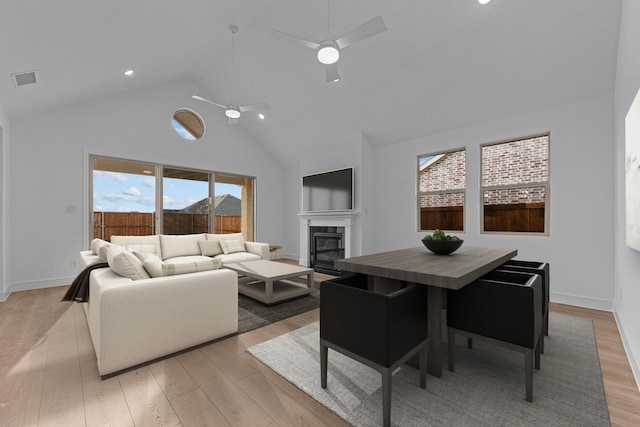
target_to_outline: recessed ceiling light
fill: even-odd
[[[265,115],[262,113],[258,113],[258,118],[262,120],[266,119],[265,118]]]
[[[478,0],[478,1],[481,5],[485,5],[489,3],[492,0]]]
[[[130,77],[134,75],[134,71],[133,69],[129,69],[125,71],[124,70],[124,75]]]

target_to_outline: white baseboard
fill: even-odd
[[[569,305],[611,312],[613,311],[613,301],[593,298],[586,297],[570,294],[554,292],[550,292],[550,299],[552,302]]]
[[[4,292],[0,292],[0,302],[2,302],[6,301],[9,296],[11,292],[9,291],[2,291]]]
[[[69,277],[64,277],[41,280],[15,283],[10,286],[7,296],[12,292],[53,287],[67,285],[71,284],[75,277],[74,275]]]
[[[624,325],[618,315],[616,310],[614,308],[614,316],[622,341],[622,342],[634,376],[638,390],[640,391],[640,355],[634,351],[633,347],[628,339],[624,329]]]

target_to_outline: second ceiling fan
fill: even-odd
[[[319,42],[314,42],[276,29],[272,29],[271,34],[275,38],[313,49],[317,51],[317,57],[318,61],[325,65],[325,74],[327,83],[336,83],[341,79],[337,69],[337,62],[340,56],[340,51],[345,48],[353,44],[381,33],[387,30],[386,24],[381,16],[377,16],[352,30],[346,34],[338,38],[328,38]],[[329,22],[330,14],[328,9],[327,31],[329,34]]]
[[[265,102],[255,104],[243,105],[238,105],[234,100],[234,85],[233,81],[234,77],[235,36],[238,31],[238,27],[235,25],[230,25],[229,28],[232,34],[232,70],[231,72],[232,76],[231,99],[229,104],[225,105],[202,97],[197,95],[193,95],[192,98],[224,109],[229,124],[237,124],[243,112],[268,110],[271,107]]]

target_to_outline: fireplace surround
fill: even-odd
[[[357,212],[323,212],[321,213],[299,213],[298,216],[300,220],[300,229],[299,264],[306,267],[312,267],[312,257],[311,255],[313,242],[311,232],[312,227],[321,227],[328,228],[333,230],[340,229],[342,234],[341,238],[343,247],[339,249],[341,258],[348,258],[352,256],[354,226]],[[338,245],[334,238],[324,242],[327,245]],[[328,247],[323,249],[328,251],[333,250]],[[336,274],[336,269],[329,273]],[[329,254],[327,251],[322,254]],[[331,269],[333,268],[331,260]]]

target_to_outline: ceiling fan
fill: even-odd
[[[326,83],[337,83],[340,79],[336,65],[339,58],[341,50],[355,43],[374,36],[387,30],[386,24],[381,16],[377,16],[344,35],[336,39],[330,38],[317,42],[310,41],[299,37],[273,28],[271,32],[272,37],[313,49],[317,51],[317,58],[319,62],[325,65]],[[330,15],[328,10],[327,31],[329,34],[329,19]]]
[[[237,25],[230,25],[229,28],[232,34],[232,77],[231,100],[227,105],[210,100],[197,95],[193,95],[192,98],[224,109],[225,115],[228,119],[228,124],[237,124],[243,112],[267,110],[270,108],[267,102],[245,105],[238,105],[234,100],[234,85],[233,81],[234,75],[235,38],[235,34],[239,31]]]

